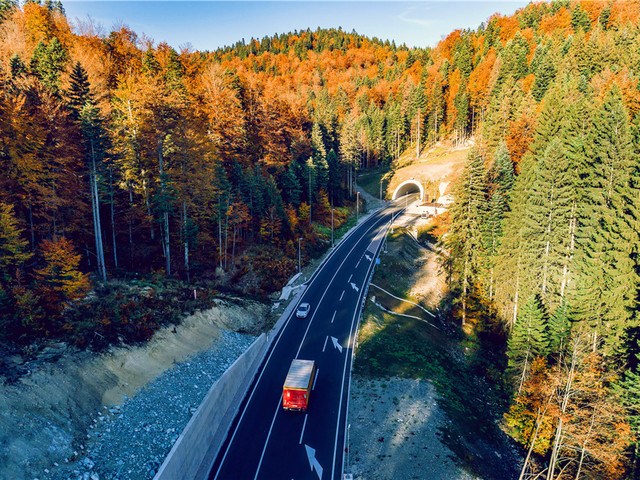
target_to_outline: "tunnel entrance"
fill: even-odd
[[[421,183],[418,181],[412,179],[402,182],[394,191],[392,197],[393,200],[397,199],[405,195],[413,193],[419,193],[421,202],[424,198],[424,189]]]

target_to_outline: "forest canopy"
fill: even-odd
[[[68,326],[62,318],[71,306],[104,280],[153,275],[188,280],[218,277],[248,294],[262,294],[278,289],[295,270],[299,238],[307,257],[325,249],[333,210],[340,225],[353,205],[357,171],[379,165],[387,166],[407,151],[416,156],[440,139],[474,140],[443,242],[455,321],[501,338],[506,382],[513,391],[504,427],[526,450],[525,473],[547,468],[546,479],[589,472],[590,478],[637,478],[635,437],[639,428],[638,320],[640,183],[640,3],[636,1],[560,1],[532,3],[510,16],[494,15],[474,30],[455,30],[433,48],[412,49],[338,29],[301,30],[238,43],[212,52],[178,51],[120,26],[105,34],[96,24],[69,22],[61,2],[0,0],[0,305],[2,336],[57,336]]]

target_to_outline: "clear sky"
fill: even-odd
[[[126,24],[139,35],[144,34],[158,43],[164,41],[178,50],[190,43],[195,50],[211,50],[234,43],[244,38],[248,42],[252,37],[259,39],[265,36],[307,29],[340,27],[347,32],[354,30],[360,34],[414,47],[435,46],[441,38],[457,28],[476,28],[492,14],[498,12],[504,15],[510,15],[530,2],[513,0],[493,1],[346,1],[157,1],[90,1],[62,0],[69,21],[90,19],[103,27],[106,34],[120,24]]]

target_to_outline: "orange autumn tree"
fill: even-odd
[[[88,274],[82,272],[78,269],[82,256],[76,252],[72,243],[64,237],[51,240],[44,240],[41,245],[41,253],[44,266],[35,270],[35,275],[44,304],[45,309],[52,313],[60,313],[67,304],[84,296],[91,287]],[[50,330],[45,325],[44,330]]]

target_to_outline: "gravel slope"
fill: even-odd
[[[33,474],[39,480],[50,479],[54,480],[79,479],[85,480],[124,479],[138,480],[152,479],[181,432],[210,388],[239,355],[243,353],[256,337],[224,331],[211,349],[200,353],[174,366],[144,387],[132,398],[127,400],[121,405],[97,413],[94,424],[88,431],[86,445],[78,445],[72,457],[68,462]]]
[[[345,473],[352,473],[354,480],[418,479],[441,480],[481,480],[462,470],[454,463],[451,451],[441,443],[439,428],[447,420],[437,404],[435,389],[426,381],[396,378],[381,380],[366,378],[354,375],[351,384],[348,420],[350,425],[348,451],[345,455]]]

